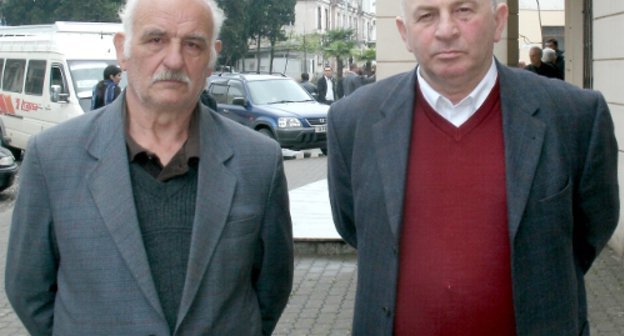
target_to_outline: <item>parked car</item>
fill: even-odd
[[[0,192],[10,187],[14,183],[18,168],[13,155],[12,155],[11,151],[4,147],[0,147]]]
[[[319,148],[326,154],[326,132],[327,114],[329,106],[318,103],[312,96],[295,81],[289,77],[278,75],[250,74],[237,74],[226,73],[211,76],[208,81],[208,92],[217,104],[217,112],[222,115],[249,127],[278,141],[281,147],[296,150]]]

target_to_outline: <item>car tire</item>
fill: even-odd
[[[321,147],[320,149],[323,155],[327,156],[327,147]]]
[[[258,132],[266,136],[267,136],[272,139],[275,139],[275,137],[270,129],[266,128],[262,128],[258,129]]]

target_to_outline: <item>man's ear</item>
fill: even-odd
[[[496,29],[494,38],[494,42],[498,42],[502,39],[502,34],[507,25],[508,17],[508,13],[509,11],[507,5],[503,3],[499,3],[495,10],[495,15]]]
[[[116,51],[116,56],[119,64],[122,70],[126,70],[126,65],[127,59],[126,59],[124,46],[125,40],[125,34],[120,32],[115,34],[113,40]]]
[[[222,41],[220,40],[216,40],[215,43],[215,47],[214,45],[217,54],[221,54],[220,53],[222,49]]]
[[[395,23],[398,30],[406,48],[409,52],[412,52],[410,45],[408,42],[407,29],[405,21],[403,17],[399,16],[397,16],[395,20]]]

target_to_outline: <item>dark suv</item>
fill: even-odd
[[[218,113],[260,132],[278,141],[282,147],[297,150],[313,148],[320,148],[325,154],[326,150],[326,131],[327,113],[329,106],[318,103],[299,84],[289,77],[277,75],[249,74],[224,74],[214,75],[209,78],[208,93],[216,100]]]

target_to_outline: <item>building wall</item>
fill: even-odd
[[[617,139],[620,147],[619,160],[619,173],[620,199],[624,201],[624,153],[621,148],[624,143],[624,92],[622,82],[624,75],[624,39],[620,36],[624,29],[624,1],[602,0],[593,0],[593,88],[599,91],[603,94],[609,105],[614,120]],[[619,226],[610,244],[620,255],[624,255],[624,225],[621,217]]]
[[[376,29],[374,8],[368,0],[346,0],[340,1],[318,0],[300,0],[296,2],[295,11],[295,33],[299,35],[315,33],[324,33],[328,30],[340,28],[349,28],[354,29],[356,40],[366,42],[374,42],[376,37]]]

